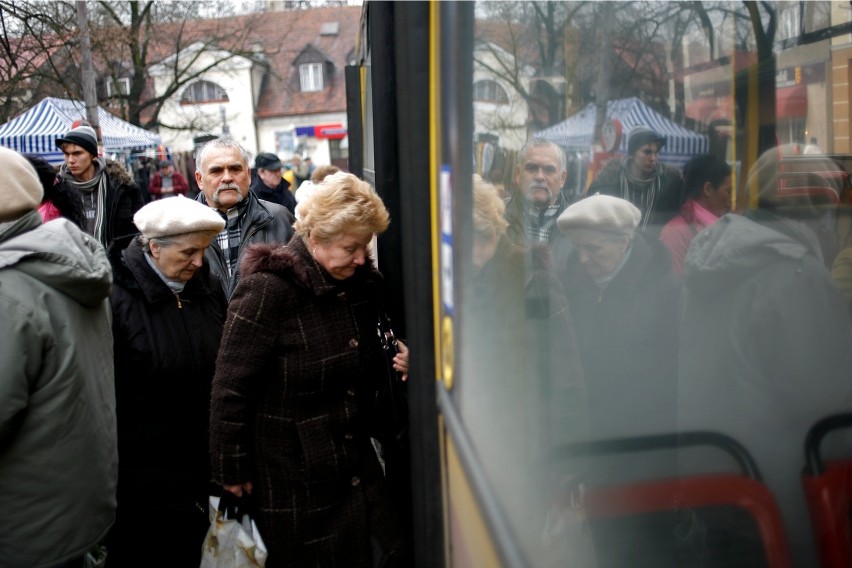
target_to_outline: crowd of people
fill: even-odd
[[[294,216],[296,198],[274,153],[256,156],[257,176],[253,185],[249,155],[227,136],[207,142],[197,153],[195,180],[200,191],[195,199],[186,197],[188,182],[166,161],[150,182],[148,203],[123,166],[99,157],[95,130],[82,123],[56,141],[66,160],[58,171],[43,159],[0,148],[0,161],[10,179],[0,194],[0,327],[10,335],[0,351],[0,480],[12,489],[1,499],[6,508],[0,539],[0,566],[81,568],[106,557],[107,567],[127,567],[167,565],[198,566],[209,525],[208,498],[228,490],[250,507],[270,554],[267,566],[319,565],[408,566],[408,538],[386,481],[387,451],[393,443],[376,417],[380,373],[408,376],[408,348],[400,341],[390,361],[376,336],[376,315],[383,312],[383,282],[370,256],[372,238],[388,226],[389,213],[371,187],[354,176],[329,167],[311,168],[317,180],[300,198],[298,222]],[[166,537],[168,545],[152,546],[149,540]]]
[[[820,418],[852,409],[852,384],[849,380],[851,331],[844,296],[829,270],[835,260],[831,245],[841,239],[826,228],[836,216],[838,189],[829,185],[816,191],[796,188],[781,163],[791,148],[771,148],[754,164],[746,180],[746,191],[760,197],[731,215],[732,167],[715,155],[694,156],[682,172],[658,161],[665,137],[640,126],[630,133],[627,156],[610,161],[592,182],[584,198],[570,204],[559,194],[566,171],[560,146],[546,140],[532,139],[519,152],[515,176],[517,191],[510,198],[507,214],[517,245],[548,244],[574,333],[556,340],[562,348],[576,340],[582,367],[590,441],[703,430],[723,433],[741,442],[754,457],[780,507],[795,566],[816,566],[818,561],[801,481],[805,435]],[[591,525],[599,566],[693,565],[700,560],[706,566],[746,565],[755,559],[739,549],[733,556],[721,556],[706,540],[731,529],[699,514]],[[645,459],[622,455],[584,465],[587,487],[712,471],[719,467],[719,458],[675,451]],[[807,156],[816,171],[839,169],[826,158]],[[674,534],[705,534],[703,543],[674,538]],[[749,550],[761,550],[759,540]]]
[[[8,489],[0,498],[0,565],[78,568],[95,547],[106,547],[108,566],[160,566],[162,549],[143,544],[153,522],[167,524],[173,565],[197,566],[208,525],[208,496],[225,491],[249,503],[269,551],[267,566],[408,566],[413,558],[404,513],[389,484],[395,438],[383,421],[381,385],[390,369],[406,378],[409,351],[403,342],[390,362],[375,335],[384,313],[385,284],[372,259],[372,240],[389,226],[389,212],[369,184],[333,166],[294,165],[306,178],[290,181],[276,154],[257,154],[253,179],[248,152],[228,136],[207,142],[196,154],[197,197],[187,197],[188,181],[166,160],[149,183],[149,203],[122,166],[99,157],[95,130],[81,124],[56,141],[66,160],[58,171],[39,158],[0,148],[0,161],[7,175],[0,202],[0,330],[7,332],[0,351],[0,479]],[[797,567],[815,565],[816,557],[799,482],[801,443],[810,424],[852,405],[852,335],[845,302],[817,234],[826,214],[825,204],[779,193],[779,150],[770,150],[757,161],[745,184],[760,195],[759,206],[731,215],[732,169],[716,155],[697,156],[681,171],[658,161],[666,138],[643,126],[630,133],[627,156],[610,162],[590,185],[587,196],[571,204],[562,191],[567,176],[565,153],[553,142],[532,138],[518,153],[513,190],[505,202],[484,179],[473,179],[472,276],[462,300],[472,315],[463,372],[490,378],[459,398],[471,432],[490,434],[498,443],[477,446],[512,509],[523,517],[520,485],[553,481],[528,472],[530,461],[516,459],[519,446],[532,459],[574,442],[697,430],[721,431],[742,442],[755,457],[780,507]],[[696,550],[672,548],[666,536],[682,529],[683,518],[592,529],[600,566],[674,565]],[[591,486],[634,481],[705,467],[703,460],[674,455],[652,462],[611,461],[604,467],[585,461],[571,476]],[[712,531],[712,521],[695,514],[688,521]],[[516,413],[500,412],[500,401],[512,401]]]

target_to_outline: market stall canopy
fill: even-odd
[[[660,153],[660,160],[669,164],[681,167],[694,155],[709,152],[709,142],[707,136],[696,133],[675,123],[653,110],[636,97],[607,102],[607,116],[609,121],[619,120],[623,133],[615,151],[626,155],[628,135],[635,126],[646,126],[665,136],[667,141]],[[594,142],[594,130],[596,115],[596,105],[590,102],[584,109],[560,123],[539,132],[535,136],[553,141],[569,151],[591,152]]]
[[[47,97],[35,106],[0,127],[0,145],[20,152],[40,155],[55,165],[63,162],[61,151],[55,145],[55,140],[69,130],[74,122],[86,118],[85,102],[80,101]],[[98,107],[98,116],[104,150],[107,153],[160,145],[162,140],[159,135],[133,125]]]

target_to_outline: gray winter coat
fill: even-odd
[[[740,215],[727,215],[695,237],[686,256],[685,298],[680,340],[678,425],[680,430],[709,430],[724,433],[741,442],[756,460],[765,481],[780,507],[797,567],[818,565],[801,483],[806,431],[818,420],[832,413],[852,410],[852,337],[843,299],[822,262],[815,237],[800,223],[759,212],[759,223]],[[700,454],[681,461],[688,474],[697,468],[718,470],[722,462],[717,454]]]
[[[15,221],[0,224],[0,343],[0,487],[0,566],[37,568],[53,566],[81,556],[102,538],[113,522],[116,503],[117,457],[112,338],[108,295],[111,283],[110,267],[102,246],[64,218],[41,225],[41,216],[34,210]]]

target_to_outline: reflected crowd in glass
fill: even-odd
[[[846,2],[555,2],[479,3],[476,9],[473,94],[474,110],[473,248],[462,280],[460,377],[452,394],[494,491],[530,566],[828,566],[833,531],[849,528],[848,502],[830,495],[850,492],[843,475],[852,459],[852,336],[852,201],[848,69],[852,69],[852,16]]]

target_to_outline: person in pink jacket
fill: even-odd
[[[691,240],[703,229],[715,223],[719,218],[730,210],[731,202],[731,167],[720,157],[710,154],[695,156],[684,168],[685,189],[687,193],[687,199],[678,214],[664,226],[660,234],[660,240],[671,253],[673,272],[681,278],[684,273],[684,262]]]
[[[44,191],[42,202],[38,209],[44,223],[60,217],[67,218],[80,228],[84,229],[86,225],[86,220],[81,193],[78,189],[57,183],[57,169],[41,156],[29,154],[23,156],[34,168]]]

